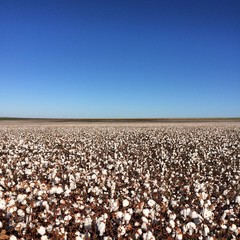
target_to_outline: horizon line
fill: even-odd
[[[172,122],[178,121],[181,122],[200,121],[198,122],[217,121],[240,121],[240,117],[175,117],[171,118],[167,117],[157,118],[156,117],[152,118],[146,118],[148,117],[142,118],[63,118],[57,117],[59,118],[49,117],[0,117],[0,121],[8,120],[11,121],[23,120],[24,121],[52,121],[61,122],[65,121],[76,122],[124,122]]]

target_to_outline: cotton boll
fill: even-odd
[[[152,207],[157,203],[153,200],[152,199],[148,200],[148,203],[149,207],[153,208]]]
[[[183,239],[183,235],[180,228],[177,228],[176,231],[176,239],[178,240],[182,240]]]
[[[91,217],[90,219],[89,217],[85,219],[84,224],[85,229],[88,230],[91,228],[92,222]]]
[[[207,225],[204,225],[203,234],[204,237],[207,237],[210,231]]]
[[[25,216],[25,212],[21,209],[20,208],[17,212],[18,216],[23,217]]]
[[[199,216],[199,214],[195,211],[190,211],[190,212],[189,216],[193,219],[200,217]]]
[[[182,210],[181,209],[181,213],[180,211],[181,215],[183,215],[184,219],[185,217],[186,219],[187,215],[188,217],[191,211],[190,208],[186,208]]]
[[[84,240],[85,238],[85,236],[81,237],[82,236],[78,236],[74,239],[77,240]]]
[[[187,224],[183,226],[183,232],[185,233],[188,232],[191,236],[193,233],[196,229],[196,227],[195,223],[191,222],[188,222]]]
[[[148,227],[147,226],[146,222],[143,222],[141,226],[141,230],[142,228],[145,232],[146,231]]]
[[[128,213],[124,213],[123,218],[123,219],[126,223],[127,224],[128,224],[131,218],[131,215]]]
[[[122,203],[123,207],[125,207],[129,206],[129,201],[126,199],[124,199]]]
[[[240,205],[240,196],[237,196],[235,200],[236,203]]]
[[[175,228],[175,222],[172,220],[170,220],[169,223],[172,229]]]
[[[46,229],[48,233],[52,233],[51,232],[53,228],[53,226],[51,224],[47,226]]]
[[[207,219],[211,218],[212,214],[213,215],[212,211],[206,208],[204,208],[202,212],[202,214],[203,218]]]
[[[155,238],[152,232],[150,231],[146,231],[148,232],[143,234],[143,239],[146,240],[155,240]]]
[[[104,233],[106,228],[106,224],[105,223],[101,221],[98,225],[98,229],[100,237],[101,235],[102,237]]]
[[[13,235],[11,235],[9,239],[10,240],[17,240],[17,237]]]
[[[49,210],[49,205],[47,201],[43,201],[42,203],[42,207],[43,205],[48,212]]]
[[[149,220],[145,217],[143,215],[142,220],[144,223],[148,223]]]
[[[119,207],[119,205],[118,201],[113,200],[115,199],[110,199],[110,211],[117,211]]]
[[[4,199],[0,199],[0,210],[5,210],[6,208],[6,201]]]
[[[125,226],[119,226],[118,229],[118,238],[119,238],[124,235],[125,235],[126,231],[127,230],[123,227]]]
[[[58,194],[62,194],[63,192],[63,188],[61,187],[57,187],[56,192]]]
[[[44,236],[41,236],[41,240],[48,240],[48,237],[46,235],[42,235]]]
[[[26,228],[26,223],[22,222],[20,222],[15,226],[15,230],[20,231],[25,228]]]
[[[237,230],[237,226],[234,224],[232,224],[229,228],[229,230],[235,232]]]
[[[136,239],[140,238],[142,234],[142,230],[140,229],[139,228],[136,232],[135,237]]]
[[[46,231],[45,227],[41,226],[37,229],[37,231],[38,233],[43,236],[44,234],[45,236]]]
[[[73,218],[69,215],[68,215],[64,217],[64,221],[69,221]]]
[[[143,214],[147,217],[148,217],[150,212],[149,209],[143,209]]]
[[[166,227],[166,230],[169,235],[172,231],[172,229],[168,227]]]

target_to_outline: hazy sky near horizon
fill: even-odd
[[[123,0],[119,1],[101,0],[90,1],[64,0],[0,0],[0,116],[31,117],[104,117],[240,117],[240,0],[235,0],[153,0]]]

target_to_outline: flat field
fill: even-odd
[[[240,239],[240,122],[224,122],[160,122],[142,123],[128,122],[97,122],[66,122],[18,120],[14,121],[0,121],[0,239],[112,239],[179,239]]]

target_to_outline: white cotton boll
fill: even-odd
[[[30,214],[31,212],[32,214],[32,209],[29,205],[26,209],[26,213]]]
[[[64,217],[64,221],[69,221],[73,218],[69,215],[68,215]]]
[[[104,233],[106,228],[106,224],[102,221],[99,221],[101,222],[97,224],[100,237],[101,235],[102,237]]]
[[[56,176],[54,179],[55,184],[61,183],[60,182],[61,180],[62,179]]]
[[[189,232],[189,233],[191,236],[194,231],[195,229],[196,231],[196,224],[192,222],[188,222],[187,224],[183,226],[183,229],[184,233]]]
[[[59,194],[63,193],[63,188],[61,187],[57,187],[56,193]]]
[[[208,194],[204,192],[203,191],[201,195],[203,200],[206,200],[208,196]]]
[[[107,170],[106,169],[102,169],[102,173],[103,175],[107,175]]]
[[[222,229],[227,229],[227,226],[223,224],[221,226]]]
[[[17,212],[18,216],[23,217],[25,216],[25,212],[21,209],[20,208]]]
[[[176,233],[176,239],[178,240],[182,240],[183,238],[183,234],[181,233]]]
[[[136,232],[135,237],[136,239],[140,238],[140,237],[142,234],[142,229],[138,229]]]
[[[22,204],[26,202],[25,200],[27,196],[26,194],[19,194],[17,197],[17,201]]]
[[[49,210],[49,206],[47,201],[43,201],[42,204],[45,208],[48,212]]]
[[[143,234],[143,239],[146,240],[155,240],[155,238],[151,231],[147,231],[149,232]]]
[[[76,177],[76,182],[80,181],[81,177],[81,175],[78,171],[75,175]]]
[[[206,208],[205,207],[202,211],[202,214],[203,218],[207,219],[211,218],[212,214],[213,215],[212,211]]]
[[[151,187],[150,186],[150,184],[148,183],[144,183],[144,186],[147,188]]]
[[[3,226],[2,222],[0,220],[0,228],[4,227]]]
[[[88,230],[91,228],[92,223],[92,219],[89,217],[85,219],[84,224],[85,229]]]
[[[52,225],[48,225],[46,229],[48,233],[51,233],[53,228],[53,226]]]
[[[152,207],[157,203],[153,200],[152,199],[148,200],[148,203],[149,207],[153,208]]]
[[[42,235],[44,236],[41,236],[41,240],[48,240],[48,237],[46,235]]]
[[[148,217],[150,212],[149,209],[143,209],[143,214],[147,217]]]
[[[233,224],[229,227],[229,231],[230,230],[234,232],[237,230],[237,226],[234,224]]]
[[[131,215],[133,214],[133,210],[134,209],[130,208],[126,210],[128,211],[127,212]]]
[[[112,240],[112,238],[108,236],[107,236],[102,239],[104,240]]]
[[[186,219],[187,215],[188,217],[191,211],[190,208],[186,208],[182,210],[181,209],[181,213],[180,211],[181,215],[183,215],[184,219],[185,217]]]
[[[78,236],[74,239],[77,240],[84,240],[84,237]]]
[[[122,203],[123,207],[125,207],[129,206],[129,201],[126,199],[124,199]]]
[[[203,234],[204,237],[207,237],[210,231],[207,225],[204,225]]]
[[[124,213],[124,214],[123,218],[126,223],[128,224],[131,218],[131,215],[128,213]]]
[[[5,210],[6,208],[6,201],[4,199],[0,199],[0,210]]]
[[[237,196],[235,200],[236,203],[240,205],[240,196]]]
[[[144,223],[148,223],[148,219],[147,218],[143,216],[142,219],[142,220]]]
[[[10,240],[17,240],[17,237],[13,235],[11,235],[9,239]]]
[[[147,225],[144,221],[141,226],[141,227],[145,232],[147,229]]]
[[[32,174],[32,170],[30,169],[25,169],[25,174],[27,175],[31,175]]]
[[[41,226],[37,229],[37,232],[41,235],[45,235],[46,231],[45,227]]]
[[[169,216],[170,220],[175,220],[177,216],[176,215],[175,213],[171,213]]]
[[[169,235],[172,231],[172,229],[168,227],[166,227],[166,230]]]
[[[126,232],[126,230],[124,226],[119,226],[118,229],[118,238],[119,238],[125,234]]]
[[[57,187],[53,186],[49,191],[50,194],[55,194],[57,190]]]
[[[172,200],[171,202],[171,206],[174,207],[178,205],[177,202],[178,201]]]
[[[199,217],[199,214],[195,211],[191,211],[189,215],[192,219],[194,219]]]
[[[40,190],[35,194],[38,196],[42,196],[43,193],[45,193],[41,190]]]
[[[26,228],[26,224],[24,222],[20,222],[15,226],[15,230],[20,231],[25,228]]]
[[[172,229],[175,228],[175,222],[172,220],[170,220],[169,223]]]
[[[108,219],[108,217],[107,213],[104,213],[102,216],[103,219],[106,220]]]
[[[64,192],[64,196],[66,197],[70,196],[71,191],[72,190],[68,189]]]

